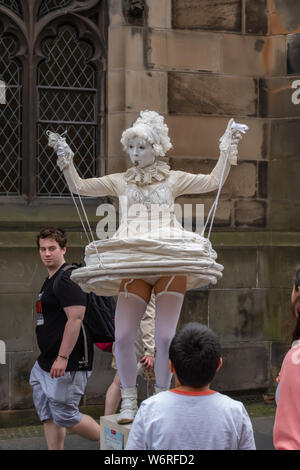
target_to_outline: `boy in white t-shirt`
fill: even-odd
[[[221,350],[220,342],[212,330],[197,322],[186,324],[174,337],[169,349],[170,368],[174,375],[175,381],[175,389],[159,393],[142,402],[132,426],[127,443],[126,450],[241,450],[255,450],[255,445],[251,421],[242,403],[210,389],[210,384],[216,373],[222,365]]]

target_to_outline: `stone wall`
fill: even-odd
[[[213,384],[217,389],[227,391],[260,391],[269,388],[280,365],[291,331],[289,308],[291,281],[295,267],[300,260],[299,149],[300,106],[291,103],[292,83],[300,77],[299,49],[300,13],[297,0],[215,0],[161,0],[133,1],[109,0],[107,76],[107,134],[101,160],[102,174],[123,171],[129,166],[120,144],[121,132],[134,121],[141,109],[153,109],[165,115],[174,147],[169,154],[171,167],[195,173],[211,171],[218,158],[218,140],[231,116],[250,127],[240,146],[239,163],[232,170],[223,188],[211,240],[225,269],[223,278],[215,287],[189,292],[186,296],[180,323],[196,320],[209,324],[222,338],[224,365]],[[38,200],[28,204],[21,200],[1,200],[0,225],[0,340],[6,341],[6,365],[0,365],[0,410],[28,409],[32,407],[32,397],[28,381],[30,369],[37,355],[34,304],[36,295],[46,273],[39,260],[35,245],[35,233],[41,226],[49,223],[63,225],[70,233],[68,261],[82,260],[85,241],[76,213],[68,201],[58,200],[45,202]],[[110,366],[111,355],[97,351],[95,370],[84,399],[85,404],[103,403],[105,391],[114,376]],[[191,195],[178,199],[182,203],[204,203],[206,215],[214,199],[215,193],[202,196]],[[98,201],[86,201],[87,211],[93,227],[97,222],[96,209]]]
[[[250,127],[240,146],[238,166],[233,167],[223,189],[217,212],[212,240],[218,252],[220,261],[225,267],[223,279],[213,288],[189,292],[186,296],[181,322],[199,319],[213,327],[222,339],[225,361],[215,385],[225,390],[255,390],[268,388],[272,383],[287,345],[291,328],[289,300],[291,281],[295,267],[299,261],[298,173],[298,123],[300,107],[292,103],[292,84],[300,71],[298,52],[300,20],[297,2],[234,0],[212,2],[208,0],[149,0],[141,3],[145,6],[138,23],[122,16],[121,2],[115,1],[113,20],[110,27],[110,36],[126,38],[118,47],[130,47],[131,53],[123,55],[120,63],[109,61],[109,73],[119,78],[122,94],[109,93],[108,110],[111,119],[117,120],[120,126],[111,129],[115,137],[109,156],[111,168],[117,171],[126,168],[118,138],[122,129],[133,122],[139,109],[155,109],[165,115],[174,147],[169,153],[172,168],[194,173],[211,171],[218,157],[218,141],[230,116]],[[212,193],[204,196],[191,195],[179,198],[180,203],[204,203],[206,215],[216,195]]]

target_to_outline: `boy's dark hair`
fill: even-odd
[[[67,237],[65,232],[63,229],[56,227],[50,227],[48,228],[43,228],[39,233],[37,236],[37,244],[38,250],[40,247],[39,243],[40,239],[43,239],[50,238],[54,240],[59,244],[60,248],[64,248],[66,246],[67,242]]]
[[[218,338],[214,332],[209,328],[197,322],[192,322],[187,324],[176,334],[171,343],[169,351],[169,357],[174,367],[179,380],[182,385],[198,388],[208,385],[214,377],[220,362],[221,354],[221,346]]]

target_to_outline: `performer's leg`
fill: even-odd
[[[168,353],[170,344],[175,334],[184,298],[184,294],[186,289],[186,279],[183,275],[170,278],[162,278],[155,284],[156,300],[155,337],[156,351],[155,369],[156,383],[156,391],[169,388],[171,379],[171,374],[169,368],[169,357]]]
[[[154,289],[156,296],[162,292],[166,291],[171,292],[173,291],[185,294],[186,290],[186,276],[170,276],[168,277],[163,277],[158,280],[155,285]]]
[[[120,292],[125,292],[126,296],[130,293],[140,297],[145,300],[146,303],[148,303],[150,299],[152,290],[152,286],[145,281],[141,279],[126,279],[121,282]]]
[[[124,280],[121,285],[121,289],[118,298],[115,315],[115,346],[116,360],[121,382],[122,388],[134,387],[136,384],[136,357],[134,345],[138,328],[142,317],[146,309],[151,293],[151,287],[144,280]]]
[[[151,286],[144,281],[140,280],[127,280],[122,282],[121,289],[118,298],[115,315],[115,353],[117,366],[122,387],[122,404],[121,411],[118,422],[124,423],[132,421],[137,410],[136,377],[137,373],[136,356],[134,346],[137,330],[150,298],[151,292]]]

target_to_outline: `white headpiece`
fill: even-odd
[[[128,149],[128,140],[137,136],[143,138],[153,146],[153,150],[156,157],[162,157],[166,155],[166,153],[172,146],[168,133],[168,128],[164,121],[164,117],[153,111],[140,111],[140,117],[135,122],[131,128],[129,128],[123,132],[121,142],[126,152]]]

